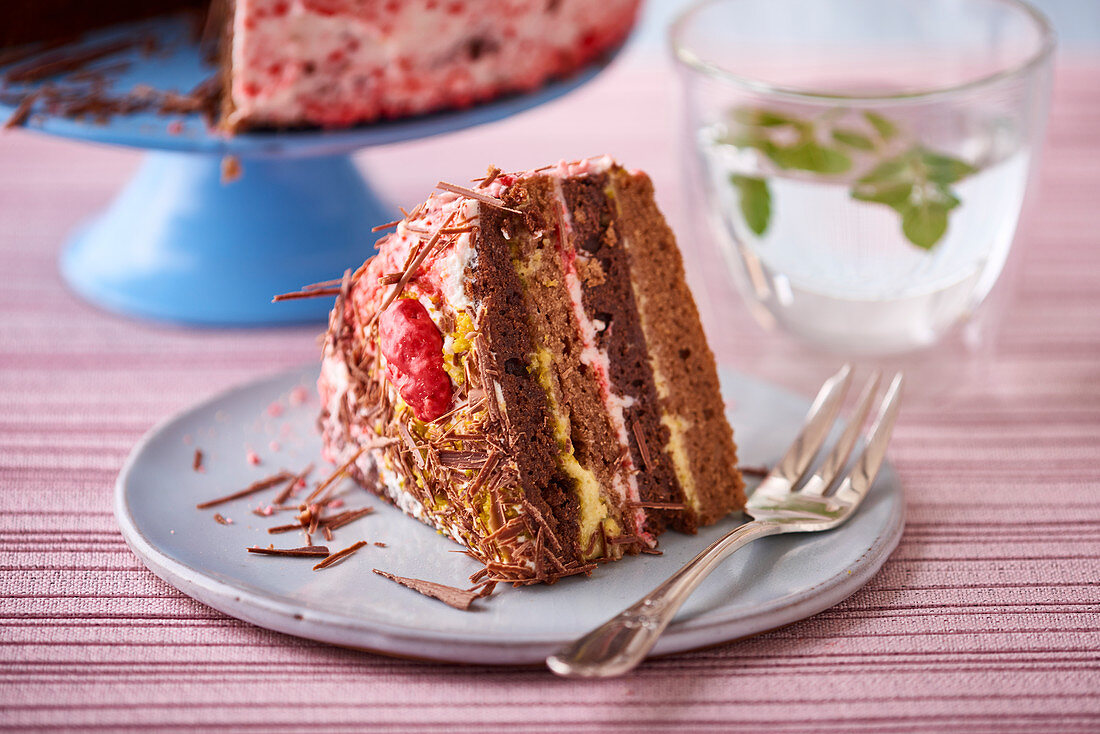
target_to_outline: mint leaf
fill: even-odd
[[[866,111],[862,114],[866,120],[876,131],[881,138],[885,141],[889,140],[896,136],[898,132],[898,128],[894,123],[882,116],[872,111]]]
[[[918,204],[910,204],[903,206],[900,210],[902,214],[902,228],[905,235],[913,244],[926,250],[930,250],[945,234],[948,221],[947,217],[948,207],[934,201],[926,200]]]
[[[754,127],[774,127],[788,125],[800,128],[806,127],[807,122],[773,111],[759,108],[741,107],[733,110],[731,116],[734,121],[742,125]]]
[[[841,151],[823,146],[811,139],[806,138],[791,146],[783,147],[775,147],[771,152],[763,151],[780,167],[786,169],[794,169],[829,175],[843,173],[849,170],[852,164],[850,157]]]
[[[930,198],[937,204],[942,206],[947,210],[953,209],[960,205],[961,201],[947,185],[936,183],[931,185],[931,191],[926,193],[926,195],[931,194]]]
[[[851,198],[858,200],[868,202],[885,204],[898,209],[909,201],[912,195],[913,187],[912,181],[885,181],[878,183],[858,183],[851,189]]]
[[[729,179],[738,191],[741,211],[747,225],[757,236],[763,235],[769,224],[771,213],[771,195],[765,179],[761,178],[732,174]]]
[[[942,154],[936,153],[923,148],[918,148],[916,154],[919,160],[926,168],[928,179],[938,184],[950,184],[975,173],[976,169],[965,161]]]
[[[848,129],[838,128],[832,131],[832,136],[835,141],[841,144],[864,151],[869,151],[874,149],[874,143],[870,138],[856,131]]]
[[[857,181],[857,185],[905,181],[912,182],[915,178],[912,162],[912,158],[908,153],[903,155],[883,161]]]

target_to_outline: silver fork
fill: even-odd
[[[573,678],[612,677],[624,674],[641,663],[684,602],[700,583],[732,553],[752,541],[765,536],[795,532],[815,532],[835,528],[852,516],[869,490],[882,463],[899,407],[903,375],[897,372],[885,394],[858,460],[832,493],[828,493],[848,461],[878,389],[880,374],[876,372],[864,387],[855,412],[832,451],[817,470],[799,487],[827,438],[852,379],[850,365],[845,365],[821,387],[792,446],[752,493],[744,512],[752,518],[712,544],[657,588],[630,607],[575,642],[547,658],[547,665],[555,674]]]

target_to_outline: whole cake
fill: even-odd
[[[640,0],[318,0],[124,0],[91,3],[68,0],[16,0],[0,4],[0,54],[23,44],[48,42],[98,26],[189,8],[208,14],[202,25],[220,62],[220,123],[227,129],[310,126],[338,127],[474,104],[506,93],[526,91],[578,69],[622,42],[633,25]],[[58,51],[45,48],[56,59]],[[22,65],[35,64],[33,56]]]
[[[470,555],[485,563],[487,580],[527,584],[590,571],[596,562],[650,550],[666,527],[690,532],[743,507],[744,497],[731,430],[725,418],[713,355],[707,346],[673,235],[656,206],[649,178],[603,157],[512,175],[493,170],[470,188],[444,184],[378,242],[378,254],[342,279],[325,340],[319,387],[323,407],[320,419],[326,454],[368,488],[467,547]]]

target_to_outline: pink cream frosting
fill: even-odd
[[[231,96],[235,108],[228,123],[291,125],[307,123],[330,127],[419,114],[439,109],[469,106],[505,93],[532,90],[553,77],[565,74],[585,65],[622,41],[633,25],[640,0],[237,0],[233,20],[232,79]]]

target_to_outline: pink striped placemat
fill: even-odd
[[[111,515],[111,485],[129,449],[154,422],[227,386],[316,358],[315,330],[198,331],[121,320],[78,301],[61,286],[56,265],[59,247],[74,226],[106,203],[135,167],[137,154],[17,133],[0,137],[0,622],[0,728],[20,731],[57,729],[380,732],[461,731],[539,732],[696,731],[1100,731],[1100,58],[1060,67],[1041,182],[1018,243],[1022,254],[1017,292],[1004,320],[1000,348],[985,380],[961,397],[907,403],[891,455],[907,489],[908,527],[894,557],[864,589],[832,610],[777,632],[710,650],[651,662],[629,678],[595,683],[560,681],[541,669],[491,669],[410,662],[342,650],[258,629],[210,610],[153,577],[126,548]],[[470,178],[491,162],[513,169],[607,151],[653,175],[661,201],[689,256],[714,347],[722,360],[763,377],[797,382],[785,344],[760,332],[747,315],[710,253],[690,236],[680,174],[676,89],[665,67],[624,63],[565,100],[486,128],[367,153],[362,162],[399,202],[415,203],[436,180]]]

